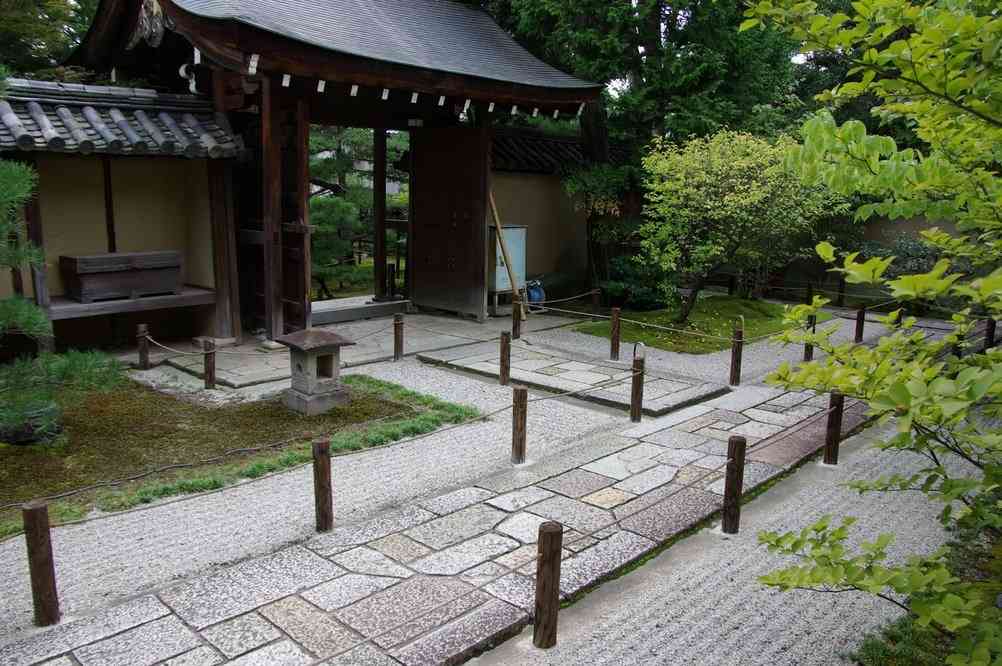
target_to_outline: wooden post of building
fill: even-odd
[[[804,362],[809,362],[813,360],[814,352],[814,347],[812,343],[806,342],[804,346],[804,354],[803,358]],[[812,334],[816,332],[816,327],[817,319],[816,315],[809,315],[808,320],[808,331]]]
[[[740,386],[743,348],[743,328],[739,326],[734,329],[732,343],[729,384],[733,386]]]
[[[522,319],[521,312],[520,295],[518,291],[514,289],[512,296],[512,326],[511,335],[512,339],[520,339],[521,335],[521,329]]]
[[[844,410],[844,395],[837,391],[832,391],[830,398],[826,432],[826,437],[823,462],[828,465],[836,465],[838,461]]]
[[[265,323],[268,339],[272,340],[284,334],[282,224],[282,160],[277,101],[271,87],[271,79],[265,76],[260,79],[261,104],[260,109],[261,137],[262,185],[263,281]]]
[[[315,505],[316,531],[321,532],[327,532],[333,528],[334,518],[331,472],[330,443],[328,439],[313,442],[313,466]]]
[[[59,602],[56,581],[48,511],[46,503],[39,501],[33,501],[24,505],[22,512],[34,609],[35,623],[39,626],[47,626],[58,623],[60,616]]]
[[[613,307],[611,311],[610,355],[610,359],[614,361],[618,361],[620,357],[621,317],[621,308],[617,307]]]
[[[150,351],[150,344],[148,334],[148,326],[145,324],[137,324],[136,334],[138,353],[138,367],[142,370],[148,370],[151,368],[149,355]]]
[[[726,534],[735,534],[739,532],[740,516],[740,500],[743,490],[743,483],[746,449],[746,438],[742,436],[730,436],[728,442],[728,461],[726,466],[724,496],[722,514],[722,531]]]
[[[374,258],[375,300],[383,300],[387,297],[386,288],[387,283],[386,276],[386,186],[387,164],[387,136],[385,128],[375,128],[374,133],[373,158],[373,184]]]
[[[400,313],[394,314],[394,322],[393,326],[394,330],[394,361],[401,361],[404,357],[404,316]]]
[[[527,411],[528,389],[524,386],[514,386],[513,391],[513,421],[511,463],[516,464],[521,464],[525,462],[526,448],[526,429]]]
[[[555,646],[557,642],[557,629],[559,608],[561,555],[563,538],[563,527],[560,523],[549,521],[540,525],[538,530],[537,567],[535,598],[533,643],[536,648],[545,649]]]
[[[985,339],[985,350],[991,349],[995,346],[997,321],[993,318],[989,318],[986,322]]]
[[[846,280],[844,274],[840,274],[839,277],[837,291],[836,305],[840,307],[844,307],[845,301],[845,296]]]
[[[642,418],[645,366],[645,345],[642,343],[637,343],[633,362],[632,371],[631,402],[630,412],[631,422],[639,423]]]
[[[857,310],[856,319],[854,341],[857,344],[862,343],[864,338],[864,333],[866,310],[865,306]]]
[[[499,364],[500,368],[499,375],[499,383],[502,385],[508,385],[510,380],[510,364],[511,334],[508,332],[502,332],[500,339],[500,353]]]
[[[206,389],[214,389],[216,384],[216,360],[215,341],[207,339],[203,341],[204,375],[204,383]]]

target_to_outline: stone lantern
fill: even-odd
[[[286,406],[295,411],[311,416],[324,413],[336,406],[346,404],[349,400],[348,390],[340,380],[340,348],[356,344],[333,331],[310,328],[287,335],[274,340],[290,349],[291,387],[285,394],[284,399]]]

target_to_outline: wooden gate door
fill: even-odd
[[[481,320],[486,319],[486,240],[489,144],[489,130],[478,128],[453,127],[416,129],[411,132],[412,207],[413,217],[410,244],[411,298],[413,305],[472,315]]]

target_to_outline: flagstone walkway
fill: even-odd
[[[720,506],[727,437],[737,433],[750,441],[745,489],[762,483],[817,449],[823,441],[825,398],[807,393],[788,393],[765,387],[744,387],[734,392],[615,432],[598,433],[557,454],[523,466],[504,469],[444,495],[406,503],[369,519],[343,525],[267,555],[160,588],[87,617],[16,639],[0,647],[0,663],[18,666],[44,663],[57,666],[250,665],[449,664],[523,627],[532,612],[535,541],[539,524],[552,519],[565,525],[561,594],[568,597],[655,548],[661,542],[714,512]],[[861,421],[859,404],[847,412],[845,430]]]

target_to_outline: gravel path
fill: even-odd
[[[757,544],[756,534],[762,530],[783,531],[801,528],[827,512],[859,517],[852,539],[871,539],[885,530],[898,532],[890,553],[895,558],[931,552],[946,540],[936,518],[938,506],[916,493],[890,493],[861,496],[839,485],[853,478],[869,478],[877,468],[883,473],[907,473],[920,467],[916,456],[878,452],[868,445],[881,432],[869,431],[844,442],[842,465],[829,469],[812,463],[745,508],[740,536],[726,540],[709,529],[689,538],[625,577],[603,586],[560,614],[559,646],[544,652],[532,648],[531,629],[470,663],[480,666],[525,664],[588,665],[676,664],[718,666],[726,664],[819,666],[849,662],[842,656],[857,647],[864,634],[898,616],[899,611],[889,603],[861,594],[780,593],[763,587],[755,580],[783,563]]]
[[[729,376],[731,349],[705,354],[685,354],[652,348],[647,348],[647,368],[654,371],[677,374],[713,382],[725,383]],[[742,384],[759,383],[783,361],[797,362],[803,359],[803,347],[798,345],[785,345],[766,340],[751,344],[746,344],[743,351]],[[569,327],[532,333],[523,334],[523,339],[536,343],[566,349],[574,349],[576,353],[603,359],[608,358],[609,348],[609,339],[573,331]],[[838,342],[849,342],[854,338],[855,321],[846,319],[835,318],[818,326],[820,328],[838,325],[839,329],[832,339]],[[867,321],[864,331],[864,342],[869,343],[876,341],[887,329],[880,324]],[[632,344],[624,343],[622,359],[632,358]],[[816,352],[816,358],[820,359],[824,355]]]
[[[313,535],[312,470],[308,466],[223,490],[55,529],[53,533],[61,600],[66,619],[169,581],[203,572],[208,568],[270,552]],[[333,468],[337,522],[343,524],[367,518],[391,506],[458,487],[510,467],[511,416],[506,412],[491,419],[407,443],[335,458]],[[511,403],[510,389],[471,375],[455,373],[411,361],[377,364],[353,370],[488,412]],[[528,414],[528,449],[530,457],[550,456],[576,445],[582,437],[604,428],[626,425],[622,413],[573,404],[560,399],[531,403]],[[31,625],[31,600],[27,576],[20,573],[0,579],[0,645]],[[24,540],[19,537],[0,543],[0,560],[7,572],[27,572]]]

